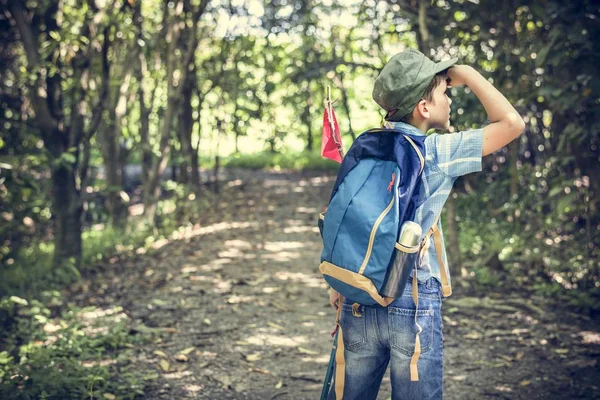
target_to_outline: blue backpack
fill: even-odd
[[[425,162],[425,136],[418,136],[391,129],[372,129],[360,135],[353,143],[342,163],[332,193],[326,214],[320,214],[319,225],[323,241],[320,270],[328,284],[345,298],[363,305],[389,305],[394,299],[380,295],[388,269],[394,262],[398,251],[406,250],[398,243],[400,228],[405,221],[413,220],[418,200],[418,189]]]

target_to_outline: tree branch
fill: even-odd
[[[33,74],[37,77],[30,87],[30,95],[36,118],[36,123],[41,131],[45,141],[48,142],[52,133],[58,128],[58,122],[51,114],[48,102],[48,94],[42,83],[42,75],[40,69],[40,60],[37,43],[32,31],[31,25],[27,22],[25,14],[26,11],[21,1],[17,0],[8,0],[8,6],[14,22],[18,29],[28,62],[27,69],[29,74]]]

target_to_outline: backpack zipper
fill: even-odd
[[[376,232],[380,224],[385,217],[391,209],[394,203],[396,195],[396,192],[394,191],[390,202],[377,219],[371,231],[368,245],[366,254],[358,272],[358,274],[362,275],[370,258],[375,237]]]

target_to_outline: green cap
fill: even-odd
[[[416,49],[408,49],[403,52],[394,55],[386,64],[375,81],[372,95],[375,102],[387,111],[386,120],[398,121],[410,113],[422,97],[427,87],[436,74],[452,66],[457,62],[457,58],[435,63]]]

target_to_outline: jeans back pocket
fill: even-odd
[[[344,303],[342,306],[342,311],[340,319],[340,324],[342,328],[343,338],[343,342],[346,349],[351,351],[359,348],[366,344],[367,339],[366,326],[366,313],[363,307],[362,315],[359,317],[353,315],[352,306],[349,304]]]
[[[416,335],[418,331],[418,327],[415,323],[415,310],[388,307],[388,320],[390,332],[390,346],[395,349],[410,357],[414,352]],[[420,336],[421,350],[421,354],[425,353],[431,350],[433,345],[434,321],[434,309],[423,309],[417,311],[417,321],[422,329]]]

